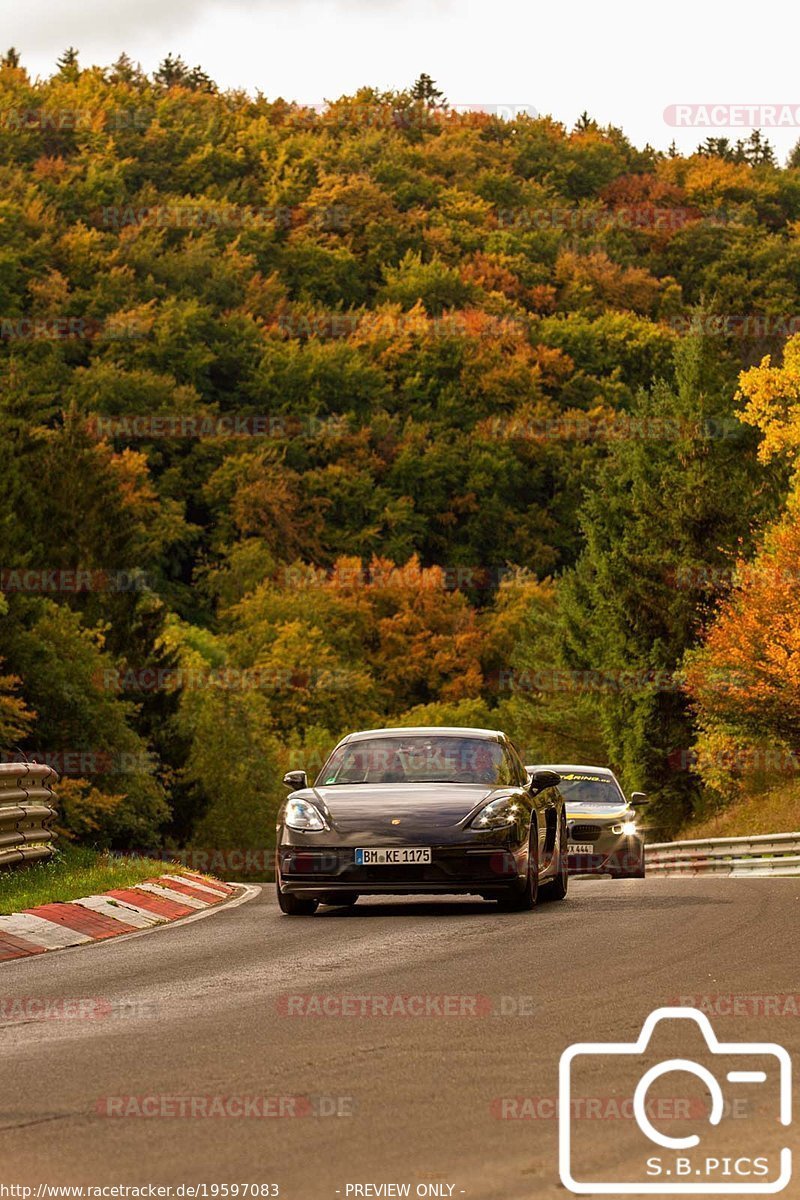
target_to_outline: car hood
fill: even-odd
[[[453,826],[458,824],[489,797],[507,790],[484,785],[443,784],[402,784],[318,786],[294,794],[306,796],[318,805],[333,827],[343,832],[387,830],[402,833],[403,827],[421,829]],[[400,823],[397,827],[392,827],[392,821]]]
[[[566,802],[566,811],[568,819],[581,820],[618,820],[626,814],[630,814],[632,810],[627,802],[621,802],[617,804],[595,804],[583,802]]]

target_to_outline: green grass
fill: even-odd
[[[130,858],[110,856],[88,848],[66,845],[58,849],[54,858],[46,862],[32,864],[28,866],[0,868],[0,914],[8,914],[49,902],[70,900],[120,887],[128,886],[159,875],[180,870],[179,864],[164,863],[145,858]]]

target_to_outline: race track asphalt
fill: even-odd
[[[554,1111],[560,1055],[573,1041],[634,1041],[650,1011],[688,997],[720,997],[712,1024],[723,1041],[777,1041],[798,1059],[800,1022],[787,998],[800,992],[800,879],[649,879],[642,881],[576,880],[566,902],[544,904],[531,914],[503,914],[473,899],[367,899],[351,910],[323,909],[312,919],[282,917],[269,884],[247,902],[151,932],[0,965],[0,1174],[7,1185],[277,1184],[287,1200],[335,1200],[355,1184],[437,1184],[441,1193],[490,1200],[568,1196],[558,1177],[558,1125]],[[634,1121],[605,1113],[576,1123],[592,1170],[602,1174],[628,1168],[636,1150]],[[779,1127],[767,1105],[753,1103],[744,1120],[725,1121],[721,1144],[737,1153],[745,1143],[765,1153],[800,1139]],[[623,1098],[625,1082],[601,1070],[591,1085],[594,1096]],[[344,997],[364,1015],[319,1015],[320,1005],[336,1011]],[[248,1100],[265,1111],[285,1115],[236,1115]],[[44,999],[55,1005],[43,1019],[36,1006]],[[797,1181],[783,1195],[800,1195]]]

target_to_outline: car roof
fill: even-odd
[[[506,739],[502,731],[482,728],[443,726],[403,726],[364,730],[351,733],[341,740],[340,744],[370,738],[376,738],[392,736],[420,736],[433,735],[470,737],[496,741]]]
[[[591,765],[563,764],[537,764],[534,766],[527,766],[526,769],[531,770],[550,770],[560,773],[570,772],[591,774],[601,777],[617,779],[611,768]]]

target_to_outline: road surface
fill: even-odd
[[[723,1040],[778,1041],[796,1056],[800,1048],[800,1017],[775,1006],[800,990],[800,880],[650,879],[643,881],[573,880],[569,900],[526,914],[499,914],[492,905],[465,899],[363,899],[353,911],[323,909],[314,919],[281,917],[269,884],[252,901],[147,934],[0,966],[0,1174],[4,1183],[102,1185],[276,1183],[287,1200],[335,1200],[355,1184],[436,1184],[440,1194],[494,1200],[568,1195],[557,1179],[557,1124],[550,1106],[557,1093],[559,1056],[572,1041],[633,1041],[650,1011],[686,996],[740,997],[740,1016],[722,1015],[713,1024]],[[596,1170],[609,1171],[632,1154],[633,1122],[607,1115],[580,1125]],[[724,1144],[737,1150],[747,1139],[772,1150],[789,1136],[757,1105]],[[314,1015],[314,1006],[340,1007],[343,996],[372,1010],[363,1016]],[[595,1080],[596,1096],[621,1096],[622,1084],[602,1075]],[[36,1001],[56,1003],[44,1020],[37,1015]],[[59,1000],[85,1001],[78,1017]],[[796,1183],[784,1195],[800,1195]]]

